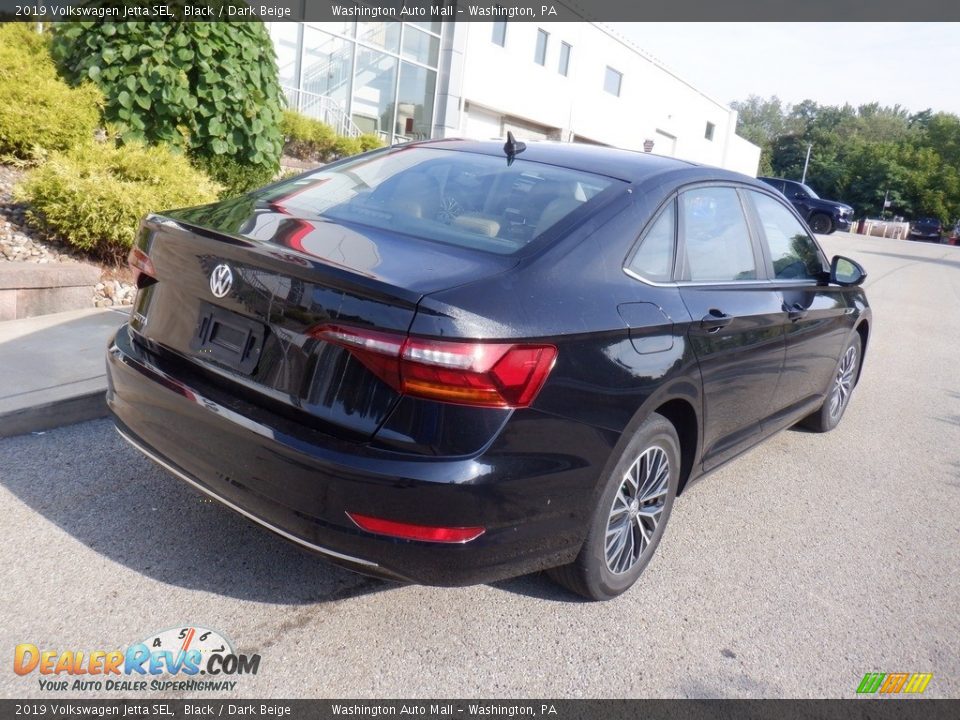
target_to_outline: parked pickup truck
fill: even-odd
[[[788,199],[807,222],[813,232],[820,234],[829,234],[839,229],[846,231],[850,229],[853,217],[853,208],[846,204],[831,200],[822,199],[808,186],[799,182],[780,178],[758,177],[758,179],[772,186],[778,190]]]
[[[910,239],[931,240],[935,242],[941,242],[943,231],[943,226],[940,220],[936,218],[924,217],[915,220],[910,223],[910,228],[909,235]]]

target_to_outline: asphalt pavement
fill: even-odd
[[[866,266],[874,323],[863,376],[840,428],[826,436],[788,430],[697,484],[678,500],[659,551],[636,588],[611,603],[582,603],[539,575],[458,590],[400,586],[344,572],[263,531],[158,469],[122,441],[105,419],[0,441],[0,650],[9,660],[0,667],[2,697],[103,697],[105,693],[44,693],[36,675],[16,676],[9,662],[17,643],[58,650],[113,650],[170,627],[198,626],[223,631],[240,653],[261,655],[258,675],[237,676],[233,697],[852,697],[865,672],[933,672],[926,697],[960,697],[960,247],[836,234],[822,240],[827,252],[850,255]],[[167,693],[171,696],[225,697],[224,693]]]

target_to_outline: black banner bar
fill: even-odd
[[[5,21],[46,22],[77,20],[102,22],[140,20],[165,21],[307,21],[316,22],[354,20],[375,21],[403,21],[436,20],[454,22],[487,22],[498,20],[517,22],[573,21],[630,21],[645,22],[689,20],[722,22],[729,21],[960,21],[960,4],[954,0],[869,0],[724,0],[565,0],[559,3],[548,0],[382,0],[369,2],[348,0],[135,0],[0,0],[0,19]]]
[[[217,718],[259,720],[379,720],[386,718],[405,720],[478,720],[530,718],[541,720],[953,720],[960,716],[960,700],[926,700],[915,698],[828,700],[406,700],[159,700],[75,700],[47,698],[32,700],[0,700],[0,720],[60,720],[79,718],[152,718],[156,720],[196,720],[200,718]]]

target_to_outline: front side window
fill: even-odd
[[[594,198],[621,181],[585,172],[517,159],[509,166],[505,157],[419,147],[412,147],[365,157],[270,187],[259,199],[296,216],[328,219],[503,254],[514,253],[578,211],[596,206]]]
[[[622,79],[622,73],[609,67],[605,69],[604,90],[609,93],[619,97],[621,91]]]
[[[808,186],[802,183],[790,182],[784,182],[785,188],[784,194],[790,199],[801,198],[818,199],[819,196]]]
[[[738,193],[731,187],[705,187],[689,190],[680,195],[680,211],[682,218],[684,257],[684,278],[694,282],[729,282],[758,279],[757,268],[750,235]]]
[[[672,200],[646,232],[637,251],[630,260],[627,266],[629,270],[642,278],[658,282],[667,282],[672,281],[676,231],[676,202]]]
[[[815,279],[823,270],[823,264],[816,245],[798,219],[779,201],[762,193],[750,191],[750,195],[756,209],[768,246],[773,266],[774,277],[778,279]]]
[[[546,31],[538,28],[537,35],[535,57],[535,62],[540,65],[545,65],[546,60],[547,46],[549,35]]]

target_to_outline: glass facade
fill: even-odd
[[[270,32],[277,54],[281,81],[291,107],[335,125],[336,129],[375,133],[390,143],[429,138],[432,133],[442,26],[439,22],[332,22],[328,23],[271,23]]]

